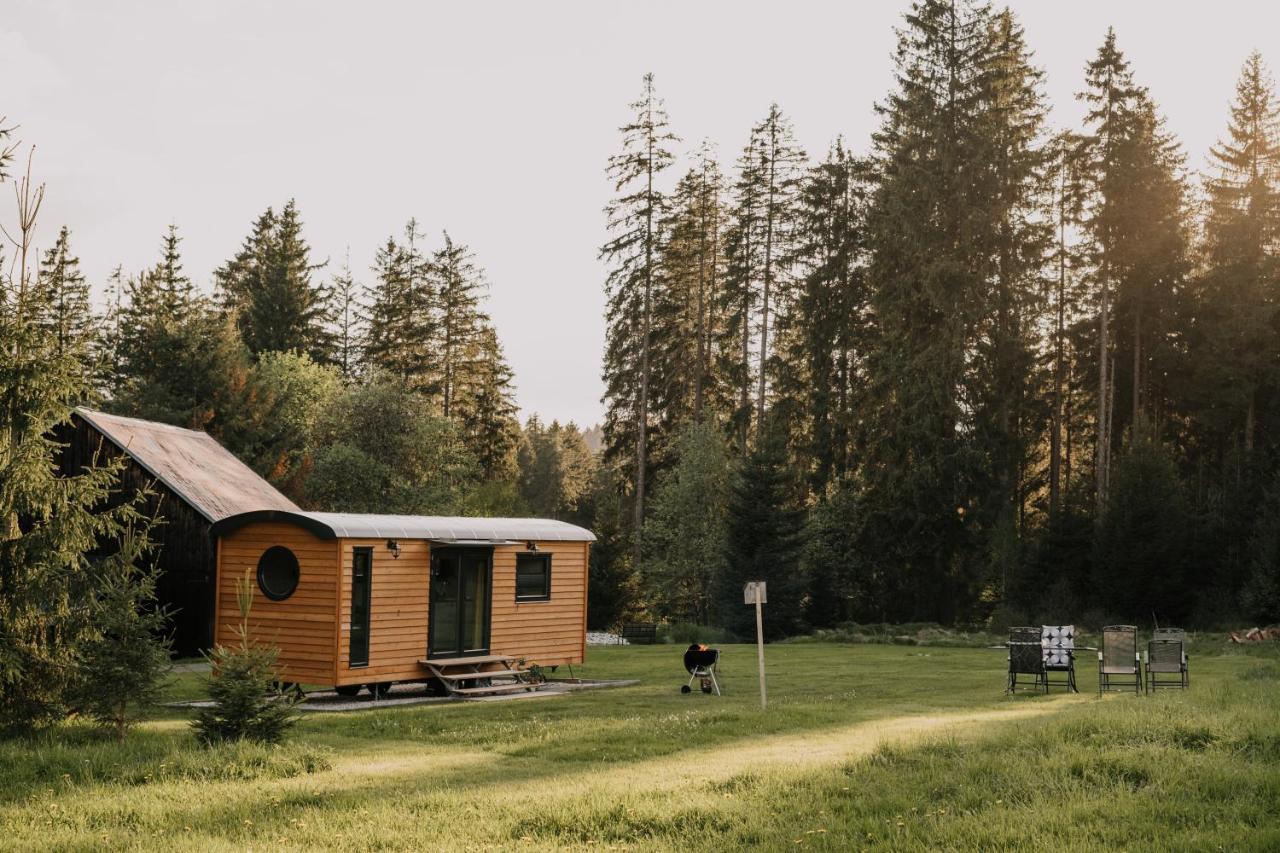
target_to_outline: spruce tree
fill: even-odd
[[[226,306],[234,308],[245,344],[253,354],[272,351],[289,351],[306,354],[322,364],[332,362],[333,343],[329,327],[329,294],[326,288],[312,281],[312,273],[325,265],[310,263],[310,249],[302,235],[302,224],[295,202],[290,200],[277,216],[270,207],[258,219],[239,253],[214,274]]]
[[[944,0],[915,2],[898,37],[896,89],[879,109],[884,119],[875,137],[876,184],[868,211],[869,262],[867,272],[876,324],[868,366],[867,400],[860,430],[863,460],[861,519],[877,548],[869,556],[886,570],[894,566],[913,599],[891,618],[949,621],[957,617],[957,605],[972,600],[977,570],[972,526],[966,523],[981,460],[968,422],[971,355],[992,270],[991,249],[1001,222],[992,214],[986,181],[993,167],[983,104],[989,93],[981,70],[989,58],[991,19],[985,7]]]
[[[94,594],[88,554],[116,538],[135,521],[135,507],[128,502],[112,507],[109,497],[118,486],[120,463],[96,464],[67,475],[58,466],[59,446],[51,436],[55,427],[68,421],[70,408],[86,394],[85,347],[66,346],[42,322],[55,311],[32,271],[34,256],[33,236],[44,187],[32,184],[29,169],[17,184],[17,221],[6,227],[16,249],[9,275],[0,278],[0,733],[30,729],[56,720],[64,713],[81,645],[96,634],[90,615]],[[0,181],[5,178],[6,153],[12,151],[4,131],[0,129]]]
[[[809,169],[799,192],[794,253],[791,259],[799,277],[796,295],[777,316],[775,384],[779,417],[792,425],[792,452],[807,478],[808,490],[821,496],[835,478],[849,471],[854,459],[852,442],[858,414],[858,395],[869,344],[870,322],[866,276],[866,233],[865,224],[868,164],[852,156],[838,138],[823,162]]]
[[[669,445],[683,424],[726,411],[726,404],[716,351],[722,321],[717,302],[723,274],[722,179],[708,146],[704,144],[698,155],[701,160],[680,179],[672,195],[670,209],[663,223],[659,265],[659,285],[655,294],[651,378],[654,419],[651,443],[660,466]]]
[[[437,361],[437,386],[432,389],[440,400],[442,415],[447,419],[456,418],[460,407],[465,410],[470,396],[476,392],[481,356],[481,338],[488,325],[488,318],[480,308],[482,293],[487,287],[483,271],[476,265],[473,253],[464,245],[454,243],[446,230],[443,235],[444,245],[433,254],[431,267],[436,283],[433,289],[438,304],[436,345]]]
[[[674,621],[710,626],[714,609],[714,596],[725,570],[731,469],[730,458],[722,431],[714,421],[690,422],[681,430],[675,450],[677,461],[659,477],[644,535],[645,559],[640,570],[647,597],[659,616]]]
[[[760,157],[751,173],[743,178],[759,182],[758,195],[761,201],[760,230],[756,237],[761,259],[759,287],[759,346],[757,376],[756,421],[763,426],[774,353],[770,337],[774,314],[787,311],[794,296],[794,283],[790,268],[793,251],[797,196],[806,155],[796,142],[790,122],[782,113],[777,104],[772,104],[768,114],[751,132],[759,141]]]
[[[487,324],[482,327],[476,343],[477,355],[472,364],[469,392],[458,412],[467,443],[488,480],[507,480],[515,474],[517,449],[519,441],[518,409],[514,396],[514,374],[507,363],[495,330]]]
[[[1086,87],[1079,97],[1088,105],[1081,154],[1087,189],[1084,223],[1089,237],[1098,308],[1096,459],[1097,498],[1100,510],[1105,508],[1114,438],[1145,423],[1156,423],[1164,410],[1165,393],[1160,380],[1170,371],[1167,338],[1173,330],[1175,302],[1186,268],[1187,235],[1184,224],[1184,189],[1181,176],[1182,156],[1175,141],[1167,134],[1146,89],[1137,85],[1111,30],[1086,70]]]
[[[1198,289],[1196,311],[1199,332],[1193,340],[1196,375],[1192,377],[1199,403],[1196,414],[1212,429],[1211,440],[1220,447],[1235,437],[1248,452],[1254,449],[1259,405],[1270,405],[1262,390],[1277,388],[1280,378],[1273,356],[1280,342],[1276,319],[1280,296],[1280,268],[1275,260],[1280,232],[1280,113],[1273,82],[1259,53],[1254,52],[1244,64],[1231,108],[1226,137],[1211,149],[1212,175],[1206,183],[1208,206],[1204,232],[1207,268]]]
[[[344,377],[349,379],[355,376],[362,361],[361,287],[356,281],[350,269],[349,251],[341,269],[333,276],[330,287],[332,295],[332,328],[331,333],[334,344],[334,361]]]
[[[640,563],[648,455],[648,429],[651,412],[650,381],[654,291],[656,284],[660,224],[668,201],[658,182],[675,157],[667,147],[675,141],[662,101],[656,95],[652,74],[645,74],[641,98],[633,104],[634,118],[620,129],[623,150],[609,159],[608,173],[617,195],[606,208],[610,237],[600,252],[611,268],[607,278],[606,345],[604,367],[606,415],[605,428],[608,453],[612,459],[624,454],[628,445],[634,448],[633,503],[634,563]]]
[[[165,635],[169,613],[157,603],[155,591],[159,570],[154,560],[154,546],[149,537],[149,526],[139,525],[124,532],[116,552],[97,562],[94,571],[95,597],[90,609],[90,619],[97,634],[82,646],[78,658],[78,674],[72,697],[74,707],[112,730],[119,741],[124,741],[127,730],[159,700],[164,677],[170,670],[170,644]]]
[[[70,231],[63,225],[53,246],[44,253],[37,278],[37,287],[41,290],[40,301],[45,307],[42,325],[53,340],[56,352],[59,356],[69,353],[87,354],[93,335],[93,326],[89,303],[89,286],[79,267],[79,260],[70,249]]]
[[[217,312],[207,298],[201,296],[183,273],[178,238],[172,225],[162,244],[161,258],[155,267],[125,281],[124,304],[118,308],[119,330],[114,347],[115,377],[109,408],[127,415],[210,431],[235,443],[247,407],[249,359],[236,324],[236,313]]]
[[[786,438],[779,420],[766,424],[733,481],[728,498],[728,524],[724,571],[714,589],[718,624],[745,638],[754,634],[754,610],[743,605],[742,588],[747,581],[767,581],[768,602],[764,629],[767,638],[775,639],[796,634],[801,630],[807,585],[801,572],[801,538],[804,516],[797,499],[798,487],[788,462]]]
[[[752,424],[752,393],[755,371],[752,357],[753,329],[757,293],[754,283],[763,264],[757,236],[761,229],[762,205],[759,181],[754,178],[760,173],[761,140],[753,133],[737,161],[738,175],[732,188],[732,201],[728,212],[725,236],[725,273],[717,307],[722,317],[718,347],[721,364],[720,371],[731,390],[733,401],[728,427],[735,438],[738,452],[744,453],[747,448]]]
[[[398,243],[392,238],[378,251],[374,267],[375,279],[367,298],[365,357],[369,366],[399,377],[408,389],[438,397],[440,382],[437,347],[439,342],[439,304],[432,264],[419,247],[420,235],[416,220],[410,219],[405,227],[402,241]]]
[[[749,141],[740,159],[731,224],[727,237],[728,261],[724,300],[728,309],[725,334],[736,352],[732,375],[739,392],[734,428],[742,445],[749,435],[752,416],[757,424],[763,423],[771,376],[776,371],[771,336],[775,313],[787,311],[794,294],[794,280],[791,271],[799,189],[805,155],[795,140],[791,125],[776,103],[771,105],[767,116],[751,130]]]
[[[983,252],[984,281],[979,284],[971,334],[972,362],[965,385],[975,445],[983,460],[974,486],[975,500],[967,523],[979,529],[988,558],[987,586],[1003,592],[1008,580],[1019,568],[1030,502],[1040,489],[1040,452],[1048,413],[1039,394],[1044,378],[1039,363],[1046,309],[1044,274],[1053,236],[1044,211],[1048,202],[1050,151],[1044,129],[1046,110],[1042,88],[1044,75],[1032,65],[1021,28],[1006,9],[992,16],[974,71],[978,97],[973,106],[973,199],[969,227]]]

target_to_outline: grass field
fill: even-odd
[[[533,849],[569,846],[584,849],[1115,849],[1138,850],[1280,849],[1280,656],[1275,649],[1236,650],[1205,642],[1194,649],[1192,691],[1148,697],[1092,695],[1092,662],[1081,661],[1082,696],[1002,696],[1004,656],[997,650],[798,643],[768,647],[771,708],[759,711],[752,646],[724,647],[724,696],[681,695],[680,649],[670,646],[592,649],[581,676],[641,679],[639,686],[504,703],[450,703],[305,717],[286,747],[237,746],[204,751],[194,744],[182,713],[172,712],[147,723],[122,747],[74,725],[35,740],[0,744],[0,849]],[[200,676],[183,673],[172,686],[173,696],[197,695]]]

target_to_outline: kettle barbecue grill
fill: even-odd
[[[700,644],[693,644],[688,647],[683,656],[683,663],[690,676],[689,682],[681,687],[681,693],[691,693],[694,679],[699,679],[702,692],[710,694],[714,691],[716,695],[722,695],[716,676],[716,670],[720,654],[720,649],[712,649]]]

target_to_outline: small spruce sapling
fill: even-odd
[[[237,581],[237,600],[242,620],[236,629],[238,641],[230,647],[219,644],[206,656],[212,667],[208,688],[213,705],[199,710],[192,724],[197,739],[207,746],[227,741],[250,740],[266,743],[279,743],[298,720],[293,708],[298,696],[282,692],[277,687],[278,648],[258,643],[250,639],[249,618],[252,602],[252,588],[248,570],[245,576]]]
[[[149,525],[135,525],[124,528],[117,551],[98,564],[95,602],[92,606],[92,619],[99,632],[82,646],[79,658],[79,677],[73,693],[77,709],[114,732],[117,739],[123,741],[128,730],[148,708],[156,704],[170,668],[170,639],[164,635],[168,613],[156,603],[157,566],[151,558],[155,548],[149,537]]]

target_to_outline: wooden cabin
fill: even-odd
[[[246,586],[253,593],[249,621],[252,637],[279,647],[280,679],[301,684],[333,685],[348,693],[365,686],[377,691],[389,683],[444,678],[466,686],[481,670],[501,675],[521,661],[546,666],[578,663],[584,660],[589,546],[595,536],[580,527],[553,520],[373,515],[267,510],[226,517],[211,527],[217,542],[216,641],[233,644],[240,617],[237,590]]]
[[[125,457],[121,488],[112,499],[117,503],[133,500],[140,489],[151,489],[143,512],[161,517],[164,522],[152,529],[152,539],[159,545],[157,597],[170,610],[175,652],[188,656],[210,647],[214,635],[216,547],[211,527],[220,520],[254,510],[299,511],[296,505],[204,432],[77,408],[69,424],[55,431],[55,438],[63,445],[59,467],[64,475],[74,475],[95,461]]]

